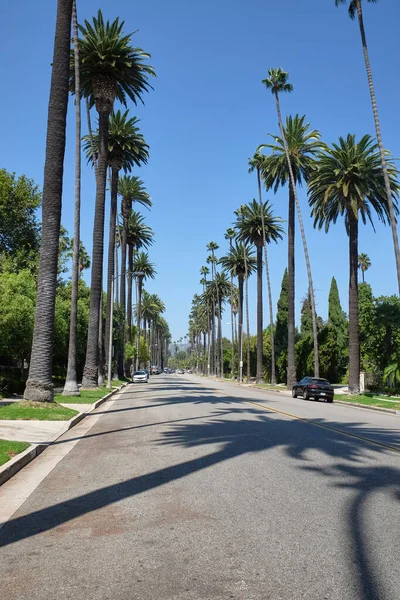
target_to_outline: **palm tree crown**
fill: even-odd
[[[350,0],[348,10],[350,18],[353,19],[355,18],[357,10],[357,0]],[[335,0],[335,5],[338,6],[341,4],[346,4],[348,0]],[[375,3],[378,1],[376,0],[365,0],[369,2]]]
[[[93,24],[85,19],[84,26],[80,25],[79,29],[83,36],[79,41],[80,66],[81,84],[82,95],[88,98],[90,106],[96,105],[98,112],[111,112],[113,104],[116,97],[125,107],[127,95],[136,104],[138,100],[142,101],[143,92],[147,92],[151,87],[147,77],[155,75],[153,67],[144,62],[151,56],[142,50],[131,45],[131,34],[123,35],[124,21],[120,21],[118,17],[111,23],[105,20],[100,9],[97,16],[93,18]],[[74,92],[74,66],[73,55],[71,51],[71,63],[70,88]]]
[[[220,258],[219,263],[234,276],[243,276],[247,273],[248,277],[251,273],[255,272],[257,263],[254,253],[247,245],[241,242],[237,242],[229,249],[228,254]]]
[[[149,147],[145,141],[137,125],[140,121],[135,117],[129,117],[129,110],[123,113],[119,110],[110,114],[108,141],[108,164],[118,170],[122,169],[126,172],[131,170],[134,165],[147,164],[149,153]],[[92,143],[96,161],[98,155],[99,139],[98,130],[92,136],[86,135],[83,139],[84,144],[83,147],[88,162],[93,162]]]
[[[334,144],[320,155],[317,168],[311,175],[309,182],[309,201],[314,219],[314,224],[320,228],[324,225],[327,232],[331,223],[335,223],[339,216],[344,216],[347,232],[349,228],[349,216],[350,212],[357,220],[359,212],[364,225],[367,220],[373,225],[372,218],[372,208],[376,213],[380,221],[387,222],[389,215],[381,163],[377,145],[369,134],[364,136],[357,143],[354,135],[349,134],[346,139],[341,137],[338,144]],[[387,160],[388,171],[396,213],[398,213],[397,200],[399,186],[397,182],[397,171],[392,161]]]
[[[285,136],[295,183],[300,185],[304,182],[307,182],[314,168],[315,161],[315,157],[319,151],[325,147],[320,140],[320,132],[316,130],[310,130],[310,123],[305,122],[305,114],[301,118],[297,113],[295,117],[289,116],[286,119],[286,125],[283,132]],[[266,188],[271,189],[276,193],[279,187],[287,184],[290,180],[290,174],[286,157],[284,141],[280,136],[270,136],[274,139],[274,143],[259,145],[258,152],[262,149],[268,148],[273,153],[267,156],[261,154],[261,160],[260,164],[261,172]]]
[[[266,87],[266,88],[271,90],[274,95],[281,92],[289,92],[289,93],[293,91],[293,85],[288,82],[289,73],[284,71],[280,67],[275,69],[269,69],[268,72],[269,77],[261,81]]]
[[[153,230],[144,222],[144,218],[139,212],[135,211],[131,211],[128,221],[128,230],[127,232],[128,244],[132,246],[137,249],[142,248],[147,248],[153,244],[153,240],[154,234]]]
[[[261,215],[261,208],[259,203],[253,199],[249,204],[244,206],[240,210],[235,212],[237,219],[234,225],[239,231],[238,237],[242,242],[254,244],[258,246],[263,244],[263,227]],[[265,233],[266,243],[276,242],[283,237],[284,230],[281,224],[284,221],[279,217],[274,217],[270,203],[267,201],[263,203],[263,209]]]
[[[135,256],[133,263],[133,274],[138,273],[143,273],[142,277],[145,279],[149,278],[154,279],[157,273],[155,269],[155,265],[150,262],[149,255],[148,253],[141,251],[143,252],[138,252]]]
[[[118,179],[118,193],[122,198],[122,205],[121,207],[123,214],[126,209],[128,214],[134,201],[148,208],[152,206],[151,198],[147,192],[144,184],[140,177],[124,175]],[[128,217],[127,213],[126,217]]]

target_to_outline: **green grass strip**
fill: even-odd
[[[400,402],[387,401],[375,398],[368,395],[360,394],[362,395],[353,395],[335,394],[335,400],[346,402],[351,402],[367,406],[371,406],[381,408],[389,408],[395,410],[400,410]]]
[[[10,460],[15,456],[23,451],[31,445],[29,443],[4,440],[0,440],[0,466],[4,464]]]
[[[20,402],[14,402],[0,407],[0,420],[41,420],[64,421],[68,420],[78,413],[77,411],[61,406],[57,403],[31,402],[25,400]]]

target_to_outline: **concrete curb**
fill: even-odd
[[[398,410],[380,407],[376,407],[368,405],[358,404],[360,403],[347,402],[334,399],[334,404],[339,404],[343,406],[349,406],[363,409],[392,414],[399,416],[400,416],[400,411]]]
[[[0,467],[0,486],[2,485],[40,454],[48,447],[68,431],[80,422],[87,416],[108,400],[112,396],[128,385],[128,381],[114,390],[110,392],[105,396],[92,404],[90,410],[85,413],[80,413],[66,422],[64,427],[51,439],[48,442],[39,444],[33,444],[25,450]]]

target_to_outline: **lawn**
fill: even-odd
[[[284,385],[276,385],[266,383],[262,384],[256,384],[253,386],[262,389],[274,391],[286,391],[287,389],[288,388]]]
[[[78,412],[62,406],[56,403],[29,402],[24,400],[20,402],[14,402],[0,407],[0,420],[48,420],[65,421],[71,419],[74,415],[78,414]]]
[[[102,387],[91,390],[86,389],[84,390],[80,390],[80,396],[64,396],[61,394],[57,394],[54,396],[55,402],[59,403],[78,404],[91,404],[102,398],[113,390],[111,390],[105,387]],[[118,387],[125,382],[120,380],[112,380],[112,388]]]
[[[352,402],[368,406],[372,406],[382,408],[389,408],[395,410],[400,410],[400,400],[396,401],[398,399],[387,399],[384,397],[378,397],[378,395],[375,396],[370,393],[367,394],[353,395],[335,394],[335,400],[347,402]]]
[[[30,445],[29,443],[12,441],[4,440],[0,440],[0,466],[7,462],[15,456],[29,447]]]

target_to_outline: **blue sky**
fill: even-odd
[[[151,252],[159,276],[147,286],[165,300],[173,340],[186,334],[192,294],[201,291],[199,269],[206,261],[206,244],[212,239],[220,244],[219,257],[228,249],[223,234],[233,221],[233,211],[256,196],[256,177],[248,174],[247,160],[270,133],[277,133],[274,97],[260,84],[270,67],[280,67],[289,72],[294,92],[281,98],[282,114],[304,114],[329,144],[341,135],[375,133],[357,23],[349,20],[346,7],[335,8],[334,0],[281,0],[273,3],[265,0],[203,0],[195,3],[184,0],[148,0],[144,2],[78,0],[78,19],[90,18],[101,8],[106,19],[119,15],[126,22],[126,32],[137,30],[133,42],[150,53],[157,73],[153,92],[145,97],[145,106],[129,107],[141,120],[141,129],[152,150],[149,166],[136,171],[145,182],[155,207],[146,216],[157,237]],[[0,54],[2,141],[0,148],[0,166],[20,174],[26,174],[42,186],[48,97],[56,7],[56,0],[40,0],[40,11],[35,3],[3,2],[0,7]],[[395,156],[400,156],[400,145],[397,122],[399,89],[397,77],[400,44],[398,34],[400,11],[398,0],[386,0],[375,5],[364,2],[365,22],[385,144]],[[343,308],[347,311],[348,245],[342,221],[327,234],[313,230],[304,189],[299,191],[308,241],[319,315],[327,317],[327,299],[333,274],[338,282]],[[358,250],[369,254],[373,265],[366,275],[376,295],[396,293],[396,278],[390,229],[376,224],[376,235],[369,226],[362,228]],[[74,138],[73,103],[69,107],[62,222],[72,234],[74,179]],[[91,254],[94,201],[94,177],[89,167],[83,167],[82,207],[82,240]],[[275,313],[287,252],[286,239],[269,251]],[[297,315],[308,286],[300,235],[296,235],[296,273]],[[287,190],[266,194],[278,215],[287,220]],[[255,328],[255,280],[250,282],[253,332]],[[265,303],[265,324],[269,309]]]

